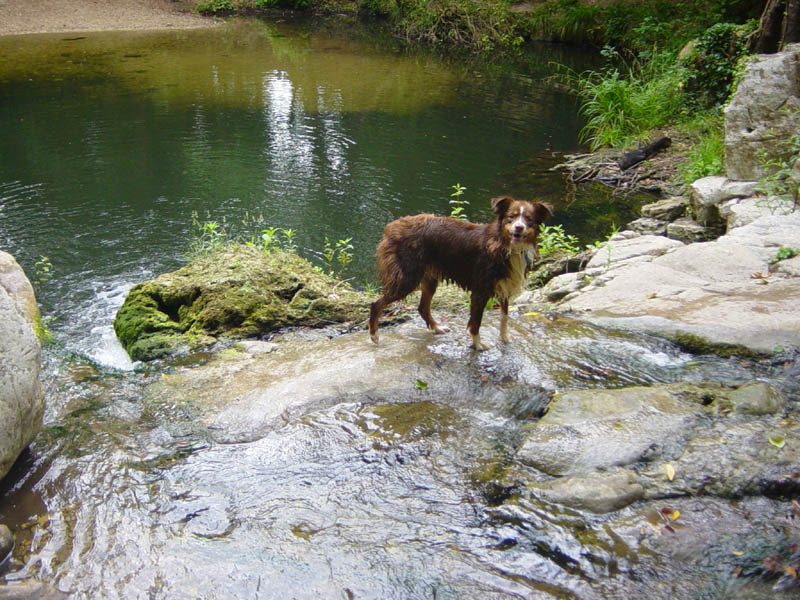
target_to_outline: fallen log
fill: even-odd
[[[631,151],[623,155],[619,160],[617,164],[620,169],[624,171],[637,164],[645,160],[654,154],[668,147],[671,143],[670,137],[663,137],[643,147]]]

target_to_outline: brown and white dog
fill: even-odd
[[[449,331],[437,323],[431,314],[431,300],[441,280],[451,281],[471,293],[468,328],[472,338],[472,346],[479,351],[489,348],[481,340],[479,332],[485,306],[491,297],[496,297],[501,309],[500,338],[504,343],[509,341],[507,325],[509,301],[523,290],[528,269],[537,252],[537,242],[540,226],[552,213],[552,207],[545,203],[521,201],[502,195],[491,200],[496,219],[486,224],[476,224],[452,218],[424,214],[402,217],[388,224],[377,248],[377,271],[383,283],[383,295],[371,305],[369,330],[372,341],[378,343],[378,320],[385,307],[395,301],[402,299],[419,288],[422,292],[418,310],[430,330],[437,334]]]

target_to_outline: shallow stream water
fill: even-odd
[[[0,39],[0,246],[14,255],[37,284],[37,295],[52,332],[66,347],[111,367],[130,368],[109,326],[130,285],[181,266],[194,234],[193,219],[216,222],[232,235],[257,236],[268,226],[292,230],[300,253],[318,262],[326,243],[351,238],[353,259],[344,274],[360,286],[374,281],[374,249],[386,223],[396,217],[419,212],[449,213],[453,185],[465,186],[466,214],[474,220],[490,219],[489,197],[505,193],[553,202],[557,210],[554,220],[586,243],[601,239],[631,217],[641,198],[615,198],[602,186],[567,194],[562,175],[548,171],[567,152],[579,151],[576,101],[552,82],[556,61],[579,70],[592,59],[587,51],[545,44],[513,65],[444,60],[425,53],[410,53],[364,30],[244,19],[206,30],[8,36]]]
[[[504,192],[555,204],[556,222],[589,243],[626,221],[640,199],[621,200],[602,189],[567,191],[561,176],[548,171],[564,153],[579,150],[575,101],[550,82],[553,59],[580,69],[589,59],[578,51],[546,45],[512,67],[468,64],[405,51],[357,31],[235,20],[208,31],[0,37],[0,242],[30,274],[56,344],[44,350],[48,405],[43,432],[0,487],[0,522],[10,525],[18,541],[13,558],[0,572],[7,584],[33,577],[77,598],[630,598],[644,589],[653,597],[682,597],[726,574],[726,563],[673,580],[674,564],[654,553],[639,556],[603,518],[536,502],[505,507],[492,479],[511,461],[525,423],[539,416],[555,390],[705,380],[741,383],[760,375],[795,395],[797,386],[767,364],[686,354],[668,342],[535,315],[513,315],[513,343],[476,356],[457,333],[432,339],[418,321],[385,333],[378,353],[361,333],[327,339],[324,331],[291,333],[251,379],[289,373],[287,388],[308,382],[308,403],[301,394],[264,427],[238,441],[207,423],[213,411],[183,396],[204,386],[191,380],[192,367],[210,357],[194,356],[134,370],[112,335],[112,318],[131,285],[182,265],[192,228],[192,214],[235,227],[249,216],[295,232],[300,250],[314,260],[325,241],[353,237],[354,261],[346,274],[363,283],[372,279],[374,248],[385,222],[399,215],[423,211],[447,213],[453,184],[465,186],[470,218],[489,218],[488,197]],[[350,387],[354,370],[386,375],[371,388]],[[496,317],[487,316],[486,338],[496,338]],[[189,377],[171,393],[162,392],[175,377]],[[324,385],[335,392],[313,396]],[[43,273],[42,256],[53,266]]]

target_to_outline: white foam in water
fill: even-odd
[[[642,361],[660,367],[679,367],[690,361],[692,358],[689,354],[679,353],[675,355],[671,355],[663,351],[656,351],[640,345],[630,342],[616,342],[614,345],[625,350],[619,354],[638,358]]]
[[[91,330],[92,338],[98,340],[96,345],[92,343],[92,347],[87,354],[93,361],[104,366],[127,371],[133,370],[134,364],[119,342],[114,331],[113,326],[109,325],[104,325],[95,327]]]
[[[100,365],[126,371],[133,370],[134,364],[121,345],[113,328],[113,320],[117,310],[121,307],[128,292],[134,284],[127,282],[115,284],[111,289],[98,290],[90,311],[92,320],[98,324],[91,328],[89,338],[84,343],[86,355]]]

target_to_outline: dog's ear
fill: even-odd
[[[496,215],[501,216],[505,214],[509,206],[515,200],[509,196],[499,196],[491,199],[492,208]]]
[[[534,219],[536,223],[540,224],[545,222],[549,217],[553,215],[553,208],[551,204],[542,202],[533,202],[534,212]]]

